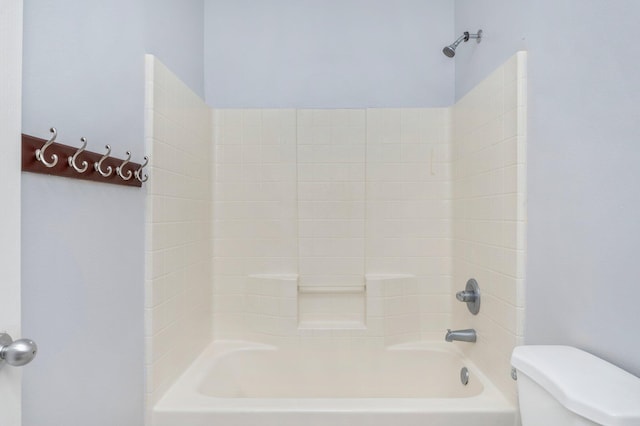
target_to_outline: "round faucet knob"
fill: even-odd
[[[14,341],[12,339],[8,334],[0,334],[0,360],[6,361],[9,365],[16,366],[22,366],[32,361],[35,357],[37,353],[37,345],[33,340],[27,339],[21,339]]]
[[[458,301],[465,302],[474,302],[477,298],[477,294],[474,292],[464,291],[460,291],[456,293],[456,297]]]
[[[472,314],[477,315],[479,311],[480,307],[480,290],[478,284],[476,280],[472,278],[467,281],[465,288],[465,290],[456,293],[456,297],[458,301],[466,303],[469,310]]]

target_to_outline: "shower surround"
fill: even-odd
[[[439,337],[450,320],[451,230],[451,192],[449,126],[449,109],[371,110],[214,110],[214,293],[214,334],[217,338],[244,339],[266,343],[335,343],[352,345],[377,343],[381,345]]]
[[[443,341],[446,328],[476,328],[479,342],[443,344],[479,367],[513,404],[516,390],[510,376],[508,357],[514,345],[521,343],[524,301],[525,141],[526,54],[521,51],[451,108],[306,110],[281,109],[209,110],[156,59],[148,57],[147,117],[157,117],[147,127],[147,141],[153,156],[148,200],[147,291],[147,398],[149,410],[209,342],[242,340],[289,350],[329,348],[376,351],[403,343]],[[478,280],[483,296],[480,314],[473,317],[454,296],[472,276]],[[180,345],[166,337],[187,336],[187,351],[176,352]]]

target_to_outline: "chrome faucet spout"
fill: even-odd
[[[477,338],[475,329],[454,330],[448,329],[444,339],[448,342],[458,341],[471,342],[476,342]]]

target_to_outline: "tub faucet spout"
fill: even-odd
[[[459,341],[470,342],[476,342],[476,332],[474,329],[454,330],[448,329],[445,338],[447,342]]]

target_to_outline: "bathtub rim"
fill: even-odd
[[[209,367],[215,357],[237,351],[264,350],[278,350],[277,346],[261,343],[238,340],[216,340],[209,344],[186,370],[179,377],[152,408],[153,416],[164,413],[283,413],[321,412],[342,413],[441,413],[453,411],[463,413],[514,413],[517,407],[508,400],[480,369],[454,345],[449,343],[430,341],[412,342],[389,346],[381,349],[392,351],[401,350],[446,352],[458,356],[482,383],[483,389],[478,395],[458,398],[276,398],[223,398],[204,395],[197,391],[198,385],[207,373]]]

